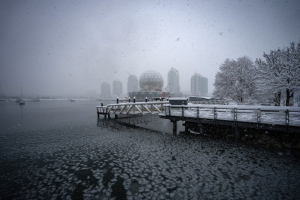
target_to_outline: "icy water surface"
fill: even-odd
[[[81,101],[72,102],[56,101],[26,102],[25,106],[21,108],[17,104],[10,102],[3,102],[0,106],[0,173],[0,199],[127,199],[300,199],[300,159],[286,155],[267,152],[237,143],[232,143],[196,136],[174,135],[121,125],[113,119],[96,121],[96,106],[100,102],[88,101]]]

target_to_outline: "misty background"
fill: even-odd
[[[86,95],[92,93],[100,95],[100,86],[103,81],[112,84],[113,79],[120,79],[123,84],[123,94],[127,93],[127,79],[131,73],[139,78],[142,73],[148,70],[156,70],[163,76],[165,88],[167,80],[167,73],[173,67],[179,71],[179,75],[181,91],[191,91],[190,81],[193,74],[198,73],[208,78],[208,92],[212,94],[215,75],[226,58],[233,59],[243,56],[248,56],[253,62],[257,58],[262,58],[263,53],[272,50],[289,46],[290,42],[298,42],[300,38],[300,0],[276,0],[226,1],[222,0],[208,1],[98,1],[39,1],[35,0],[23,1],[10,1],[0,0],[0,94],[13,95],[19,95],[22,86],[24,95]]]

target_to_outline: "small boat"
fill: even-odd
[[[15,102],[17,103],[21,103],[19,102],[24,101],[20,98],[19,98],[18,99],[17,98]]]
[[[25,101],[24,100],[20,100],[22,101],[19,101],[19,105],[25,105]]]
[[[24,99],[23,101],[22,98],[22,86],[21,89],[21,98],[19,98],[15,101],[18,103],[20,104],[18,105],[24,105],[25,103]]]
[[[68,100],[71,102],[75,102],[75,100],[73,99]]]

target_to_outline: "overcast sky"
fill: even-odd
[[[103,81],[112,84],[113,79],[120,79],[123,83],[123,93],[127,92],[127,79],[130,73],[139,77],[146,70],[157,70],[164,78],[164,87],[166,87],[167,74],[172,66],[179,71],[181,90],[190,92],[190,78],[196,72],[208,78],[210,94],[212,92],[215,75],[226,58],[235,59],[242,56],[249,56],[254,62],[256,58],[262,58],[263,53],[287,46],[292,42],[298,42],[300,38],[300,0],[294,0],[248,0],[230,0],[160,1],[112,1],[96,0],[82,1],[50,0],[46,1],[32,0],[0,0],[0,93],[9,94],[19,94],[22,86],[24,95],[64,95],[83,94],[94,89],[100,95],[100,86]]]

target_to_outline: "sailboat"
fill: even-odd
[[[21,105],[25,105],[25,102],[22,98],[22,86],[21,89],[21,98],[16,100],[16,102],[20,103],[18,104]]]

